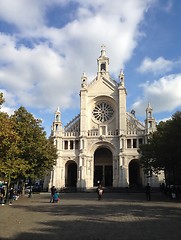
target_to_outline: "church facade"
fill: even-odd
[[[90,189],[96,187],[100,181],[106,187],[120,188],[123,187],[138,187],[143,186],[149,181],[153,187],[158,187],[163,180],[163,174],[157,176],[153,175],[151,177],[145,176],[144,172],[139,163],[139,156],[138,149],[140,145],[146,143],[150,133],[156,130],[156,122],[153,116],[153,110],[149,104],[145,112],[145,120],[144,124],[137,119],[134,111],[127,112],[126,103],[127,91],[126,91],[124,74],[121,70],[118,81],[113,80],[109,73],[109,58],[107,57],[105,48],[103,46],[100,57],[97,60],[98,70],[95,79],[88,84],[85,72],[81,78],[80,99],[80,114],[77,116],[64,127],[62,126],[61,117],[61,113],[58,108],[55,114],[51,133],[58,152],[58,158],[54,167],[51,172],[50,176],[46,178],[44,185],[49,188],[54,185],[58,188],[67,187],[75,187],[79,189]]]

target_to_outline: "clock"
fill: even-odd
[[[113,108],[109,103],[102,101],[104,102],[97,103],[92,112],[94,118],[99,122],[103,123],[108,121],[112,119],[114,112]]]

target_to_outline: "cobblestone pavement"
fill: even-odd
[[[8,240],[55,240],[59,239],[64,240],[139,240],[177,240],[181,239],[181,202],[171,200],[160,193],[152,193],[152,201],[146,201],[143,193],[105,193],[102,200],[98,202],[96,193],[62,193],[60,203],[49,203],[50,193],[42,193],[40,194],[34,194],[32,198],[27,198],[27,196],[23,196],[11,206],[8,205],[0,206],[0,240]]]

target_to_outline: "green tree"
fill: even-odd
[[[12,118],[15,124],[15,128],[17,133],[21,140],[18,144],[18,148],[21,150],[19,157],[24,160],[27,166],[27,171],[19,176],[24,179],[29,178],[33,180],[37,178],[43,178],[46,173],[46,171],[52,168],[57,158],[57,151],[51,139],[47,139],[45,131],[41,125],[41,121],[34,118],[34,116],[30,113],[23,107],[21,107],[13,114]]]
[[[23,174],[27,169],[26,165],[25,165],[23,160],[19,157],[20,153],[20,149],[18,147],[20,139],[15,129],[14,123],[10,117],[5,113],[0,112],[0,175],[5,179],[3,180],[8,182],[8,186],[11,182],[11,180],[17,178],[17,177],[20,173]]]
[[[8,182],[8,187],[11,182],[11,180],[17,178],[20,172],[21,173],[25,172],[26,168],[23,161],[19,158],[20,150],[18,147],[18,142],[21,140],[15,130],[14,122],[11,119],[7,113],[1,112],[0,113],[0,174],[1,178]],[[3,93],[0,93],[0,109],[5,100],[3,97]]]
[[[5,101],[3,97],[3,93],[0,93],[0,109],[1,107],[4,102]]]
[[[157,131],[152,134],[149,139],[147,144],[140,146],[139,153],[140,151],[140,161],[142,166],[147,174],[152,171],[157,173],[161,170],[164,170],[166,178],[168,184],[174,184],[181,183],[181,179],[180,175],[181,171],[181,150],[180,146],[181,138],[181,112],[176,112],[171,119],[165,122],[160,122],[157,127]]]

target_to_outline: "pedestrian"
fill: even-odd
[[[151,188],[148,182],[147,185],[146,184],[145,189],[146,198],[149,202],[151,199]]]
[[[103,188],[101,184],[100,183],[97,189],[98,199],[98,200],[102,200],[103,192]]]
[[[0,197],[0,201],[2,205],[2,207],[5,203],[5,188],[3,187],[1,188]]]
[[[12,187],[9,192],[9,205],[12,205],[14,198],[14,189]]]
[[[59,200],[59,194],[56,190],[53,196],[53,203],[57,203]]]
[[[173,186],[171,188],[171,197],[172,199],[176,199],[176,188],[177,187]]]
[[[30,186],[28,197],[29,198],[33,197],[32,196],[32,191],[33,193],[32,186]]]
[[[53,197],[56,191],[56,190],[55,186],[52,186],[50,190],[51,190],[50,203],[53,202]]]

